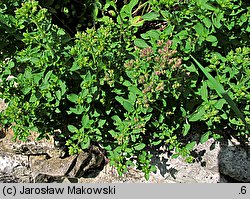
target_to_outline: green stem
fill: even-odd
[[[138,7],[132,14],[133,15],[134,15],[143,7],[149,3],[150,2],[146,2],[144,3],[139,6]]]

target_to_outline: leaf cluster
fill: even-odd
[[[104,149],[111,164],[115,166],[120,174],[126,172],[128,168],[134,166],[144,172],[147,179],[155,167],[151,162],[154,152],[160,149],[175,150],[173,157],[184,156],[189,163],[195,160],[190,153],[197,143],[204,143],[211,137],[218,139],[224,136],[235,136],[240,139],[249,135],[248,125],[250,121],[249,102],[250,98],[249,89],[249,57],[250,7],[246,1],[226,0],[201,0],[179,1],[153,0],[143,1],[135,0],[119,2],[109,0],[103,1],[93,1],[90,5],[92,11],[85,7],[79,23],[88,22],[88,18],[91,14],[90,27],[85,26],[84,31],[71,31],[64,22],[62,26],[54,23],[53,16],[59,16],[59,10],[63,10],[70,22],[76,17],[76,8],[68,1],[46,1],[20,0],[18,1],[0,1],[0,8],[0,83],[0,100],[6,102],[7,108],[1,109],[0,120],[2,126],[14,128],[15,139],[26,140],[31,131],[39,132],[41,138],[60,130],[71,155],[96,145]]]

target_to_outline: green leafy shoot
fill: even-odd
[[[224,98],[230,106],[237,116],[238,117],[245,123],[247,130],[249,130],[249,127],[242,112],[239,109],[235,103],[224,89],[222,85],[218,82],[217,82],[215,78],[213,78],[207,70],[191,55],[191,57],[195,62],[199,68],[200,68],[203,73],[208,79],[210,82],[215,88],[216,92]]]

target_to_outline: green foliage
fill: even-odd
[[[241,48],[236,48],[235,51],[230,51],[225,57],[218,53],[214,53],[210,56],[207,57],[210,63],[208,69],[211,73],[215,73],[216,80],[219,81],[226,91],[222,93],[215,93],[216,88],[208,81],[204,81],[202,85],[207,84],[209,87],[206,92],[209,93],[206,99],[201,106],[214,111],[214,115],[208,115],[204,114],[203,119],[207,121],[208,126],[213,126],[216,123],[222,123],[223,121],[227,121],[229,126],[236,132],[237,137],[246,136],[249,132],[249,123],[250,125],[249,116],[248,106],[249,94],[249,51],[250,53],[249,47],[245,47]],[[222,97],[225,99],[218,99]]]
[[[192,0],[190,1],[180,1],[175,10],[168,9],[164,10],[160,10],[162,17],[169,23],[168,27],[164,30],[165,34],[172,37],[174,44],[178,46],[179,50],[188,54],[192,52],[200,53],[202,55],[208,54],[212,51],[223,52],[227,52],[237,47],[245,45],[249,45],[249,7],[246,2],[233,0],[224,1],[216,0],[210,0],[200,1]]]
[[[233,132],[238,138],[248,136],[249,130],[248,108],[246,98],[249,93],[248,65],[247,55],[250,38],[249,35],[250,28],[249,24],[250,6],[247,1],[240,1],[230,0],[226,1],[214,0],[207,0],[205,1],[179,1],[178,4],[173,4],[172,8],[167,5],[164,9],[159,1],[153,9],[161,15],[162,19],[168,22],[167,26],[163,31],[162,38],[168,37],[172,39],[174,48],[181,54],[185,64],[187,64],[187,69],[193,74],[197,74],[200,76],[197,80],[194,75],[192,80],[194,84],[190,86],[194,89],[193,98],[197,99],[193,108],[186,110],[189,114],[188,119],[191,125],[199,121],[204,121],[207,127],[201,138],[202,144],[211,136],[217,139],[224,135],[225,131]],[[223,90],[219,94],[215,91],[222,86],[215,88],[212,80],[206,80],[206,71],[213,75],[215,81],[222,85]],[[190,53],[204,66],[209,66],[205,68],[194,69],[194,63],[190,63]],[[241,57],[242,61],[235,59],[237,57]],[[204,101],[199,105],[200,102],[197,97]],[[239,90],[238,94],[235,90]],[[231,102],[229,106],[227,102]]]
[[[8,1],[6,0],[2,0],[0,3],[0,27],[1,31],[0,38],[0,49],[1,53],[0,55],[1,59],[7,58],[6,57],[10,54],[11,54],[17,49],[13,46],[16,46],[21,47],[21,43],[20,41],[22,36],[18,30],[16,29],[14,24],[16,20],[13,16],[15,8],[22,6],[20,4],[26,0],[20,0],[16,1],[12,0]]]
[[[72,32],[64,25],[59,27],[53,23],[53,17],[63,10],[69,20],[74,19],[76,9],[68,0],[57,6],[59,1],[38,1],[21,0],[17,1],[0,1],[0,8],[0,52],[0,99],[4,99],[8,106],[0,115],[0,122],[4,127],[13,127],[16,139],[25,140],[31,131],[38,131],[40,139],[54,133],[55,129],[61,129],[71,155],[83,150],[87,150],[94,144],[105,149],[110,163],[115,166],[120,174],[126,172],[132,165],[144,172],[148,180],[150,172],[155,171],[155,166],[151,164],[152,152],[162,147],[176,152],[172,157],[184,156],[187,162],[194,162],[191,152],[197,143],[191,136],[198,133],[200,143],[204,143],[211,137],[218,139],[230,133],[240,139],[248,136],[250,118],[249,105],[250,96],[249,91],[249,55],[250,7],[246,1],[226,0],[187,1],[163,0],[157,1],[153,0],[143,1],[137,0],[118,2],[108,0],[104,1],[92,1],[84,11],[79,23],[90,23],[89,28],[85,27],[84,31]]]
[[[196,59],[192,57],[198,66],[206,76],[208,79],[210,84],[217,92],[217,94],[223,96],[224,100],[225,99],[237,116],[239,118],[247,125],[246,122],[246,121],[243,115],[236,105],[232,99],[224,89],[222,85],[215,80],[207,71]],[[207,102],[208,97],[207,90],[207,83],[204,83],[201,89],[201,96],[203,99],[203,100]],[[217,105],[219,109],[220,108],[222,107],[220,106],[223,105],[223,102],[221,102],[220,105]],[[238,74],[241,71],[237,71]],[[246,126],[247,127],[248,129],[248,126]],[[192,116],[191,117],[192,119]]]
[[[46,9],[41,8],[36,1],[31,1],[26,3],[20,8],[15,11],[15,18],[12,25],[22,33],[22,47],[12,56],[3,61],[1,69],[1,90],[2,88],[1,97],[10,103],[4,117],[4,125],[10,125],[14,123],[16,129],[15,136],[24,139],[29,134],[28,129],[38,130],[37,128],[41,129],[41,136],[43,137],[59,125],[54,123],[60,106],[63,102],[67,88],[66,85],[67,61],[67,53],[64,53],[65,42],[69,41],[64,31],[51,24]]]

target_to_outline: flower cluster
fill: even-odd
[[[181,58],[175,57],[173,56],[178,52],[175,50],[173,50],[170,48],[172,44],[172,41],[170,40],[168,40],[165,44],[161,41],[160,41],[157,43],[159,48],[158,51],[158,56],[155,57],[155,61],[158,63],[159,63],[160,68],[165,69],[163,68],[170,67],[172,68],[172,70],[180,69],[181,63]]]
[[[115,78],[114,74],[114,70],[110,69],[109,68],[106,72],[105,70],[105,74],[103,80],[107,82],[110,87],[114,87]]]
[[[150,104],[155,102],[157,100],[158,96],[163,94],[163,92],[171,92],[171,89],[177,90],[181,85],[176,78],[183,70],[181,66],[182,62],[182,59],[176,56],[178,51],[171,49],[172,42],[171,40],[165,41],[159,40],[157,43],[157,48],[148,47],[143,49],[137,50],[138,54],[138,57],[134,57],[137,59],[130,60],[125,64],[125,68],[132,73],[137,80],[138,87],[144,95],[142,102],[146,108],[150,106]]]
[[[140,52],[140,57],[142,58],[146,57],[149,58],[154,52],[152,48],[150,47],[149,47],[142,49]]]

